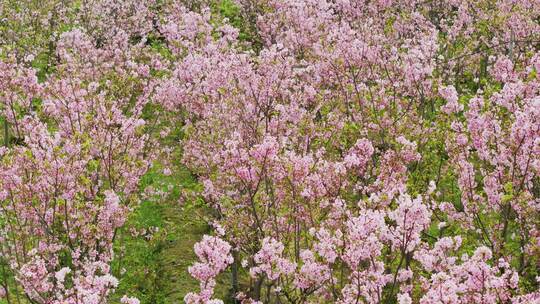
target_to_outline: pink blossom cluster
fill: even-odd
[[[233,262],[233,258],[230,253],[231,247],[228,243],[217,237],[205,235],[202,240],[195,245],[195,252],[200,261],[189,267],[189,273],[200,282],[200,293],[195,293],[191,292],[186,295],[184,299],[186,303],[190,304],[207,303],[212,303],[214,304],[223,303],[223,301],[216,299],[211,299],[216,283],[215,278]]]

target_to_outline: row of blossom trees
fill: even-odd
[[[182,162],[199,178],[204,190],[190,195],[201,197],[214,211],[214,236],[205,236],[194,248],[199,259],[188,272],[200,282],[200,289],[185,296],[186,303],[222,303],[213,296],[218,274],[231,269],[231,301],[247,303],[540,303],[540,67],[540,4],[534,0],[431,1],[389,0],[244,0],[220,2],[97,0],[74,3],[52,0],[41,6],[31,1],[3,1],[0,38],[7,42],[0,48],[0,109],[5,121],[5,146],[0,152],[0,256],[31,303],[107,303],[119,280],[110,271],[116,234],[139,199],[139,180],[159,154],[171,150],[157,139],[163,123],[184,125]],[[19,293],[4,280],[5,298]],[[121,302],[133,304],[139,300],[125,296]]]
[[[148,50],[148,35],[152,27],[150,9],[154,2],[124,1],[89,1],[79,4],[66,1],[3,1],[0,5],[2,44],[0,48],[0,109],[4,122],[4,145],[0,150],[0,258],[3,265],[1,293],[8,303],[107,303],[111,292],[119,283],[111,271],[111,262],[114,257],[113,245],[119,228],[123,226],[128,214],[138,201],[139,179],[148,169],[158,152],[152,132],[160,118],[149,109],[154,82],[153,65],[159,65],[159,57]],[[122,303],[139,303],[136,299],[125,296]],[[15,284],[10,280],[9,271],[14,275]]]

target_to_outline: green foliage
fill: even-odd
[[[217,20],[227,19],[228,23],[239,30],[239,40],[248,44],[248,48],[258,51],[262,48],[262,42],[258,36],[256,27],[253,20],[249,20],[249,16],[242,15],[241,11],[237,4],[235,4],[233,0],[220,0],[211,3],[212,11]]]

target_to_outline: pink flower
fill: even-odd
[[[441,109],[444,113],[449,114],[458,112],[463,110],[463,105],[459,104],[458,101],[458,97],[457,92],[454,86],[450,85],[441,89],[440,92],[441,96],[448,102]]]
[[[139,304],[140,302],[137,298],[131,297],[126,296],[128,295],[124,295],[121,299],[121,303],[126,304]]]
[[[217,237],[205,235],[201,241],[195,244],[195,252],[200,261],[195,263],[187,269],[190,274],[201,283],[201,289],[200,293],[188,293],[183,300],[187,303],[208,303],[208,301],[219,301],[213,303],[220,303],[219,300],[211,300],[215,283],[215,277],[220,273],[225,270],[227,266],[233,262],[233,258],[230,253],[231,247],[228,243]]]
[[[397,295],[398,301],[398,303],[401,304],[411,304],[413,303],[411,297],[406,293],[401,293]]]
[[[70,270],[72,269],[65,267],[56,272],[55,276],[56,280],[60,283],[63,283],[67,274],[68,274],[72,271]]]

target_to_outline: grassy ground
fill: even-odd
[[[183,298],[189,291],[198,291],[198,283],[188,274],[188,267],[197,259],[193,251],[193,245],[202,238],[203,234],[211,232],[204,216],[208,211],[203,205],[195,201],[179,202],[180,193],[182,189],[192,189],[199,186],[195,180],[186,169],[179,165],[175,167],[171,176],[162,175],[162,168],[158,164],[143,178],[142,187],[151,186],[158,189],[166,189],[171,185],[172,189],[167,197],[162,200],[144,200],[130,218],[129,223],[126,227],[134,227],[138,230],[159,228],[149,239],[144,236],[133,237],[123,232],[124,238],[118,241],[116,249],[124,252],[122,258],[118,257],[113,267],[121,282],[113,301],[125,294],[138,297],[142,303],[183,303]],[[229,274],[225,273],[218,280],[218,285],[215,296],[226,297],[228,293]],[[122,267],[126,269],[125,273],[121,275]]]

